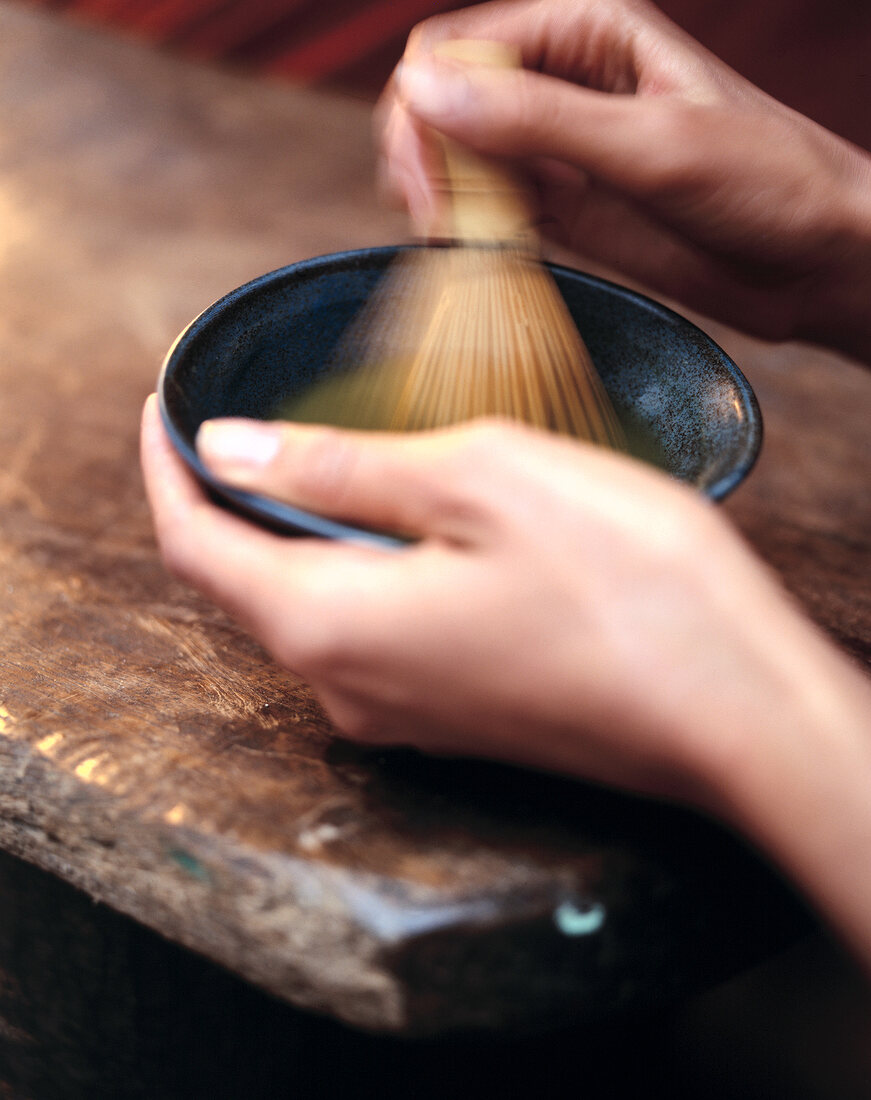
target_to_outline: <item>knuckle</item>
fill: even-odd
[[[513,142],[520,141],[524,147],[533,149],[538,146],[545,131],[543,123],[553,109],[552,104],[548,112],[544,111],[538,86],[530,73],[525,69],[511,75],[514,93],[513,98],[511,126]]]
[[[308,622],[290,627],[278,626],[266,643],[273,658],[284,668],[291,669],[318,690],[335,682],[346,664],[345,655],[335,633],[322,628],[315,623]]]
[[[178,523],[169,522],[162,525],[157,532],[158,546],[162,563],[167,572],[177,579],[187,583],[192,583],[196,580],[198,556],[194,551],[191,541],[184,536],[184,532]]]
[[[377,631],[368,626],[377,615],[378,608],[372,609],[347,572],[338,583],[334,574],[326,573],[321,578],[310,578],[304,594],[291,610],[273,638],[272,653],[283,664],[293,667],[319,688],[336,690],[361,675],[378,644]]]
[[[458,22],[453,13],[439,13],[425,18],[413,27],[408,37],[404,54],[405,58],[413,58],[432,51],[438,44],[446,39],[459,36]]]
[[[531,430],[517,421],[498,417],[487,417],[473,422],[466,430],[462,447],[458,449],[455,459],[458,473],[466,484],[470,471],[491,474],[495,471],[509,469],[519,452],[523,450]]]
[[[661,507],[647,528],[648,551],[669,567],[675,563],[702,562],[708,559],[711,546],[716,546],[720,537],[720,519],[712,504],[703,498],[692,495],[690,490],[683,486],[673,486],[674,492],[670,500],[663,500]]]
[[[337,703],[325,699],[324,704],[331,721],[348,739],[363,744],[383,744],[389,740],[383,724],[370,712],[358,704]]]
[[[688,507],[682,510],[679,518],[674,523],[674,543],[679,543],[681,552],[695,560],[705,560],[709,557],[712,547],[718,546],[723,537],[724,529],[723,518],[712,502],[700,496],[691,500],[692,508]]]
[[[350,503],[352,496],[353,475],[360,455],[356,446],[343,432],[327,428],[316,433],[297,456],[292,473],[294,484],[302,504],[310,503],[332,512],[340,512]]]
[[[648,190],[663,199],[673,195],[681,195],[698,184],[700,172],[708,171],[707,164],[715,162],[716,158],[709,160],[704,152],[709,146],[711,133],[717,128],[711,126],[710,106],[687,102],[671,102],[657,104],[647,119],[649,140],[645,143],[646,153],[644,167],[644,175]]]
[[[505,417],[489,416],[472,422],[466,430],[466,435],[464,449],[470,456],[481,459],[512,453],[526,433],[525,427],[518,422]]]
[[[447,450],[440,464],[437,495],[431,509],[438,514],[446,530],[458,537],[472,537],[493,525],[506,481],[506,476],[514,467],[526,430],[518,424],[507,419],[487,418],[474,421],[458,429],[457,445]]]
[[[342,641],[341,620],[330,603],[329,594],[325,593],[321,596],[315,589],[306,593],[306,607],[297,607],[276,630],[270,648],[274,657],[285,667],[292,667],[315,683],[332,681],[346,662],[346,653]]]
[[[308,677],[315,683],[332,683],[338,679],[348,664],[347,648],[334,631],[322,628],[313,624],[307,624],[305,628],[297,631],[293,640],[293,651],[301,654],[300,664]]]
[[[185,556],[179,549],[178,545],[174,543],[160,542],[160,556],[164,569],[172,576],[180,580],[188,580],[188,571]]]

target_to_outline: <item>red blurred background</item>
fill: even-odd
[[[72,17],[117,28],[183,54],[304,83],[328,85],[374,98],[400,54],[409,29],[427,15],[461,6],[449,0],[29,0]],[[680,0],[664,0],[660,5],[670,16],[713,51],[768,92],[839,133],[871,148],[871,5],[867,0]]]

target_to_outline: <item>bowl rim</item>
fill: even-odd
[[[388,245],[329,253],[298,261],[264,273],[222,295],[203,310],[181,330],[164,357],[157,382],[158,403],[163,424],[175,449],[196,478],[218,499],[230,504],[249,518],[279,533],[314,536],[391,549],[406,545],[407,541],[396,536],[341,522],[266,496],[233,488],[214,476],[199,459],[195,449],[173,419],[166,396],[167,382],[175,365],[191,342],[214,320],[230,307],[276,282],[331,266],[346,268],[362,261],[373,262],[426,246],[414,245]],[[608,279],[561,264],[545,261],[545,265],[554,275],[602,289],[643,309],[670,325],[677,325],[700,338],[701,342],[714,352],[733,381],[746,414],[746,432],[741,449],[733,466],[709,486],[698,488],[699,492],[716,503],[725,498],[748,476],[758,459],[763,439],[763,421],[756,395],[742,371],[727,353],[697,325],[676,311],[642,293]]]

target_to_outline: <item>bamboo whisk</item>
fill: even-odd
[[[331,376],[285,410],[293,419],[324,420],[348,426],[394,430],[430,429],[486,415],[501,415],[620,449],[626,448],[622,429],[581,336],[549,272],[541,263],[528,205],[519,185],[500,167],[434,134],[443,155],[446,176],[439,183],[450,220],[448,246],[416,249],[398,259],[345,337]],[[439,48],[443,56],[473,64],[500,67],[519,65],[519,58],[502,43],[451,41]]]

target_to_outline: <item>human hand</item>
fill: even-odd
[[[538,196],[544,231],[588,257],[603,262],[696,309],[766,338],[806,338],[871,358],[871,334],[866,305],[871,288],[871,157],[766,95],[706,51],[645,0],[576,0],[522,0],[516,3],[491,3],[427,20],[412,34],[402,63],[384,93],[378,111],[385,181],[406,200],[417,223],[424,228],[434,220],[433,155],[425,133],[426,125],[482,153],[514,162],[528,177]],[[452,37],[504,40],[521,48],[526,69],[519,72],[474,68],[432,57],[435,44]]]
[[[505,760],[686,802],[720,817],[761,845],[808,894],[871,969],[871,805],[866,795],[871,766],[871,693],[864,678],[801,617],[714,507],[690,490],[622,455],[514,425],[480,422],[435,433],[391,437],[239,421],[207,426],[199,442],[200,455],[221,479],[359,524],[413,532],[419,541],[396,552],[316,539],[279,537],[234,516],[209,502],[170,446],[153,398],[144,409],[142,464],[160,545],[168,567],[234,615],[280,662],[309,680],[338,729],[359,740],[415,746],[425,751]]]
[[[170,449],[152,407],[144,420],[143,460],[160,543],[170,568],[236,616],[277,658],[311,682],[336,726],[354,738],[389,743],[411,743],[426,751],[500,758],[702,803],[726,730],[745,727],[751,706],[765,716],[773,703],[764,692],[781,677],[790,618],[779,591],[711,506],[690,490],[627,458],[513,425],[479,422],[443,432],[389,437],[240,421],[206,426],[199,441],[200,454],[217,476],[234,485],[291,500],[300,506],[365,525],[412,532],[419,541],[393,554],[347,544],[272,536],[208,503]],[[741,689],[742,722],[734,722],[736,684]]]

